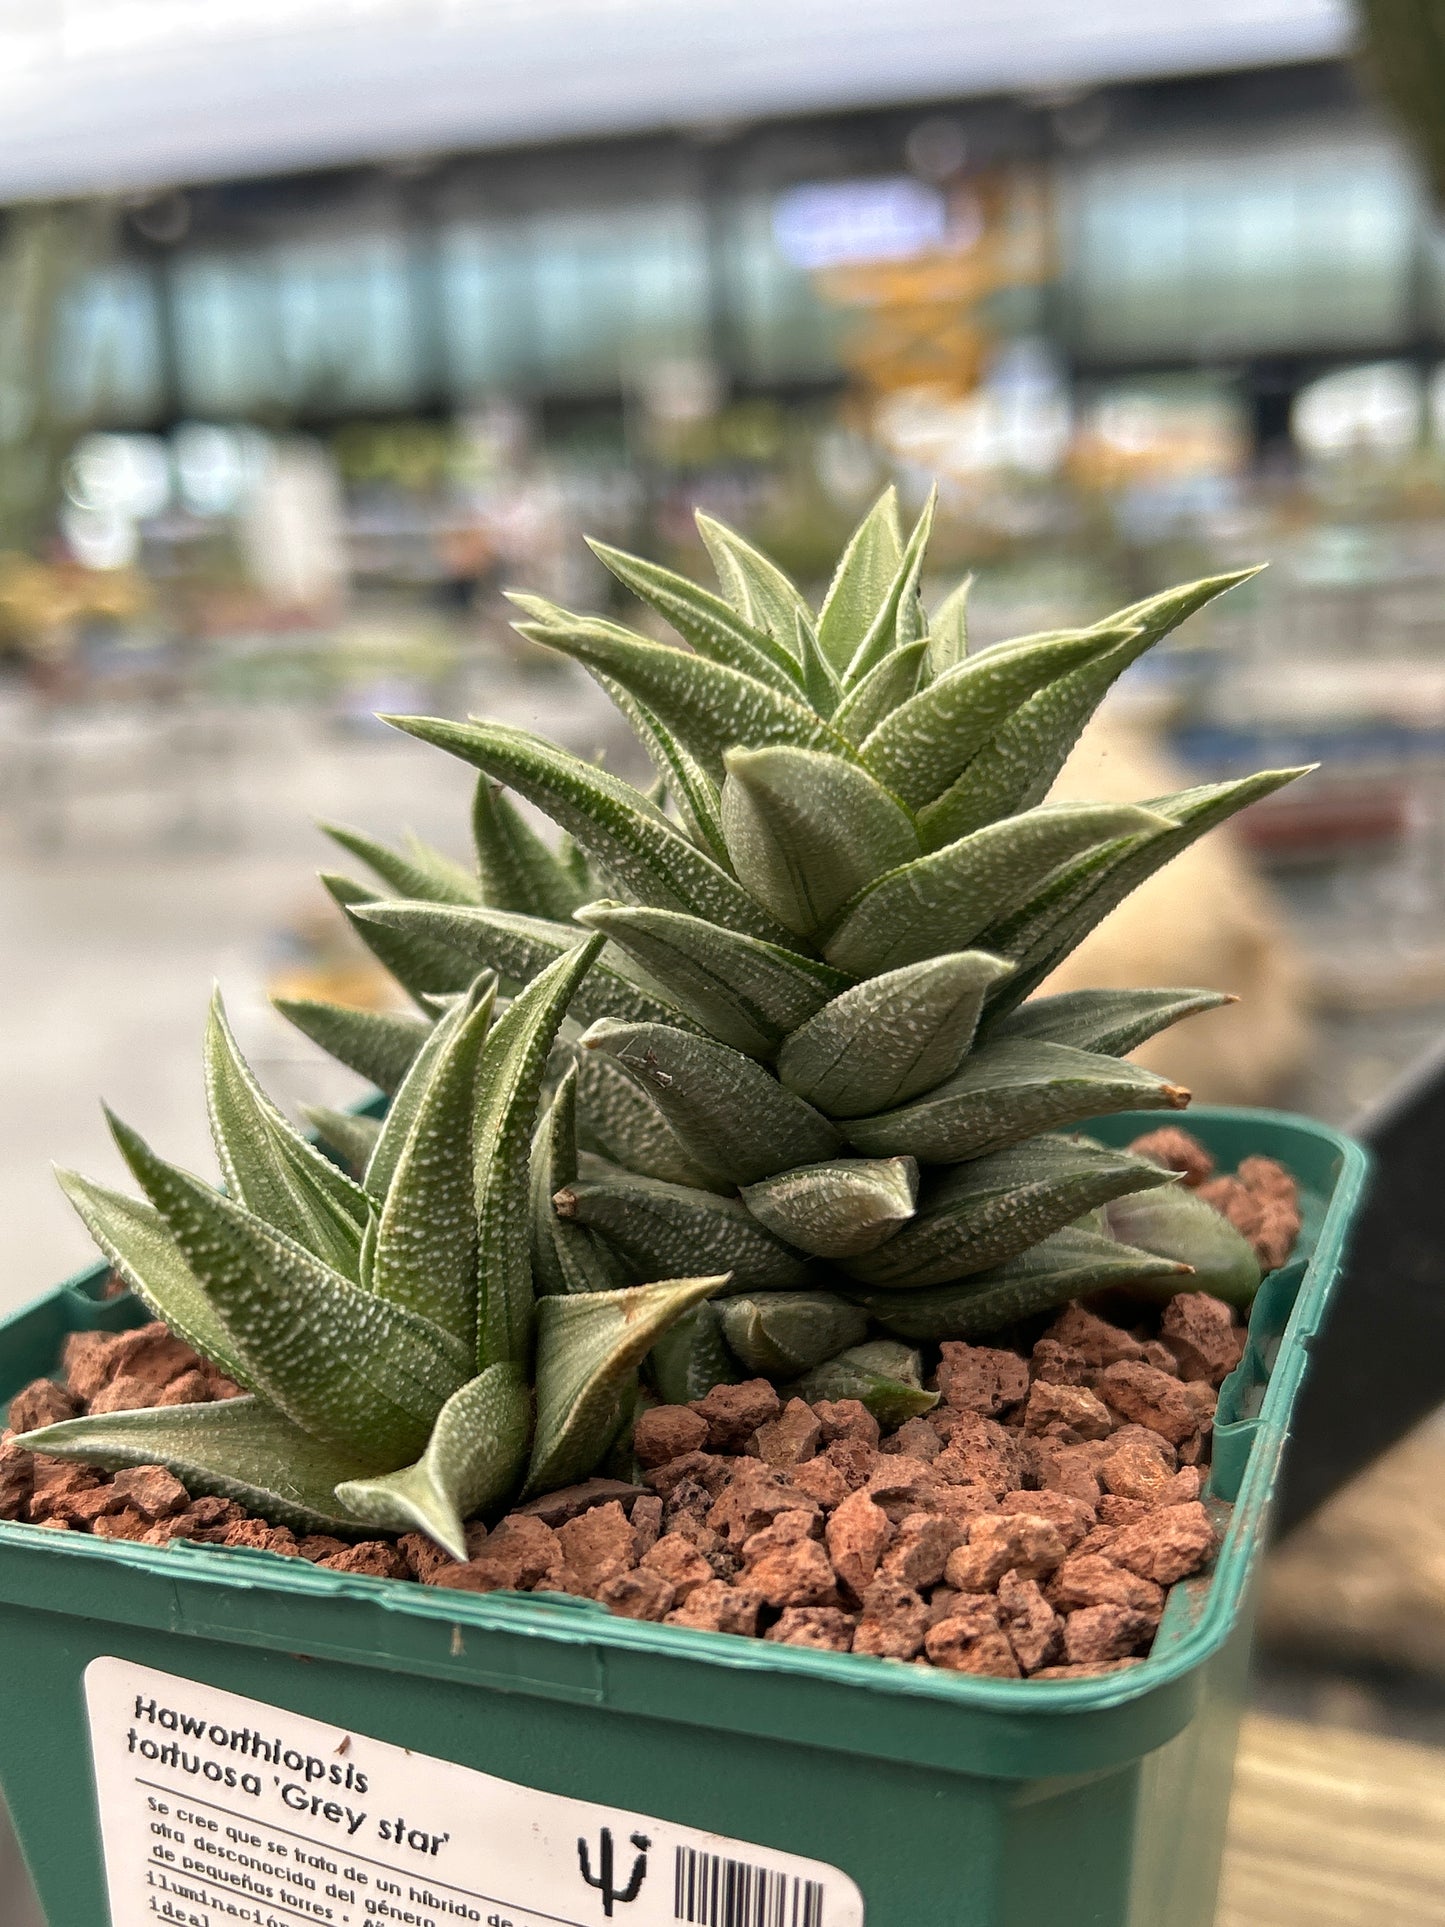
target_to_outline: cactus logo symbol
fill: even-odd
[[[588,1845],[585,1839],[579,1838],[577,1843],[580,1873],[585,1882],[600,1892],[605,1916],[611,1920],[615,1902],[630,1903],[637,1898],[646,1875],[650,1839],[635,1831],[630,1837],[630,1844],[638,1850],[626,1887],[619,1890],[614,1883],[614,1844],[611,1829],[601,1829],[598,1871],[593,1873]]]

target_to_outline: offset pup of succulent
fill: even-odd
[[[1044,798],[1083,725],[1124,668],[1240,575],[1174,589],[1097,624],[966,652],[964,584],[929,617],[918,594],[932,505],[905,540],[891,490],[862,523],[817,613],[778,569],[727,528],[699,517],[725,595],[598,544],[606,566],[678,631],[686,651],[523,595],[521,632],[584,663],[630,718],[658,772],[647,794],[527,731],[481,722],[390,719],[478,768],[475,875],[416,841],[399,853],[347,829],[331,832],[392,894],[332,876],[327,887],[417,1006],[414,1016],[298,1001],[281,1007],[310,1036],[392,1096],[385,1123],[313,1111],[315,1127],[357,1176],[349,1178],[288,1124],[256,1087],[217,1009],[207,1044],[208,1086],[225,1196],[115,1127],[146,1205],[67,1173],[61,1180],[108,1258],[159,1317],[246,1389],[228,1403],[80,1418],[28,1435],[29,1446],[110,1466],[160,1461],[190,1485],[308,1530],[419,1527],[460,1557],[466,1516],[585,1477],[624,1439],[638,1393],[680,1402],[742,1375],[767,1375],[815,1398],[861,1397],[886,1424],[931,1407],[923,1346],[984,1335],[1110,1285],[1157,1297],[1194,1287],[1246,1304],[1260,1280],[1251,1247],[1160,1167],[1075,1134],[1108,1111],[1182,1107],[1189,1094],[1125,1058],[1161,1027],[1227,1000],[1214,991],[1090,991],[1033,999],[1046,975],[1125,894],[1200,834],[1301,772],[1279,771],[1130,805],[1050,805]],[[505,789],[541,808],[564,834],[554,850],[531,830]]]

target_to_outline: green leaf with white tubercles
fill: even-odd
[[[801,610],[796,617],[795,649],[801,664],[803,693],[816,712],[826,718],[832,718],[843,698],[843,688],[836,671],[822,650],[810,617]],[[850,741],[858,741],[857,735],[845,733]]]
[[[679,1318],[725,1283],[721,1275],[656,1281],[619,1292],[545,1297],[537,1306],[536,1431],[524,1497],[562,1486],[588,1476],[610,1445],[622,1419],[621,1397],[650,1348]]]
[[[387,1301],[422,1314],[454,1337],[472,1355],[476,1342],[478,1288],[477,1223],[474,1211],[474,1156],[472,1117],[479,1061],[492,1023],[495,989],[489,984],[472,1004],[463,1004],[438,1026],[439,1045],[399,1094],[395,1130],[389,1120],[367,1173],[367,1186],[385,1190],[369,1265],[368,1288]]]
[[[858,1399],[883,1426],[891,1428],[930,1411],[939,1403],[939,1394],[922,1388],[922,1362],[919,1352],[895,1339],[876,1339],[849,1348],[809,1370],[789,1391],[810,1403],[826,1400]]]
[[[1052,871],[1096,845],[1126,835],[1152,832],[1165,826],[1156,812],[1131,804],[1047,805],[991,826],[889,872],[854,899],[822,946],[826,960],[860,978],[968,947],[1008,907],[1035,889]]]
[[[910,808],[921,809],[945,793],[1007,717],[1039,690],[1131,634],[1074,629],[1003,643],[946,671],[881,721],[861,746],[866,766]]]
[[[312,999],[278,998],[272,1002],[279,1014],[327,1053],[390,1095],[400,1087],[412,1060],[433,1029],[428,1018],[406,1012],[365,1010]]]
[[[903,546],[896,490],[890,486],[874,505],[848,543],[821,608],[817,627],[821,648],[840,674],[846,671],[889,592],[902,558]]]
[[[927,647],[926,639],[919,639],[894,649],[853,686],[832,714],[833,725],[853,744],[862,744],[887,716],[916,692]]]
[[[919,1177],[918,1166],[912,1158],[842,1159],[800,1166],[741,1189],[742,1202],[763,1225],[790,1244],[816,1257],[839,1258],[874,1250],[914,1216]]]
[[[1261,1281],[1261,1267],[1252,1246],[1222,1214],[1181,1184],[1108,1202],[1102,1214],[1107,1232],[1122,1245],[1135,1247],[1191,1268],[1190,1286],[1241,1308],[1250,1305]]]
[[[844,687],[854,688],[891,653],[900,638],[900,623],[904,626],[906,640],[913,641],[912,606],[916,604],[918,584],[937,503],[936,487],[931,492],[900,558],[898,569],[843,675]]]
[[[916,1289],[965,1277],[1001,1263],[1113,1197],[1174,1182],[1174,1175],[1143,1160],[1060,1137],[1046,1137],[989,1155],[929,1179],[914,1220],[875,1252],[845,1261],[843,1270],[866,1286],[890,1290]]]
[[[320,1144],[341,1161],[348,1173],[359,1180],[373,1152],[382,1127],[380,1119],[356,1113],[339,1111],[325,1106],[301,1105],[301,1112],[314,1131]]]
[[[388,1303],[344,1278],[300,1245],[192,1175],[156,1156],[133,1131],[114,1118],[111,1127],[128,1165],[163,1217],[183,1256],[239,1347],[258,1394],[324,1444],[359,1453],[395,1454],[393,1464],[418,1455],[441,1404],[468,1374],[466,1355],[460,1343],[422,1315]]]
[[[988,1043],[974,1050],[949,1080],[909,1104],[845,1124],[849,1139],[857,1149],[870,1156],[909,1155],[931,1163],[948,1163],[1000,1150],[1041,1133],[1074,1125],[1094,1116],[1135,1109],[1181,1109],[1189,1102],[1189,1092],[1139,1065],[1118,1058],[1025,1038]]]
[[[738,1382],[743,1371],[723,1340],[716,1307],[706,1299],[676,1321],[654,1344],[649,1356],[649,1368],[658,1396],[668,1404],[685,1404],[701,1398],[716,1385]]]
[[[491,1021],[496,996],[496,974],[481,972],[465,996],[454,1001],[438,1021],[388,1108],[363,1175],[363,1188],[378,1209],[386,1202],[396,1168],[412,1132],[413,1125],[432,1082],[436,1066],[473,1010],[485,1003],[484,1031]]]
[[[361,859],[395,894],[442,903],[477,903],[482,898],[476,877],[443,855],[414,839],[408,852],[400,853],[359,831],[322,821],[318,827],[342,848]]]
[[[185,1259],[158,1209],[66,1169],[57,1169],[57,1182],[108,1261],[157,1319],[242,1386],[252,1390],[252,1377],[241,1348]]]
[[[638,901],[701,916],[770,941],[787,943],[788,933],[723,869],[701,850],[638,790],[568,752],[524,731],[480,723],[457,724],[427,718],[390,718],[396,726],[490,772],[539,807],[572,836],[597,865]]]
[[[748,1372],[777,1379],[795,1378],[849,1346],[861,1343],[867,1337],[868,1317],[861,1309],[828,1291],[770,1293],[759,1297],[731,1297],[719,1302],[716,1309],[723,1337],[730,1349]]]
[[[619,1289],[629,1282],[623,1268],[604,1245],[584,1227],[559,1218],[552,1201],[558,1191],[576,1180],[578,1173],[576,1122],[577,1065],[569,1065],[534,1133],[529,1178],[529,1212],[534,1290],[539,1294]]]
[[[792,694],[739,670],[642,638],[611,624],[558,611],[548,621],[516,623],[519,633],[576,659],[595,674],[616,679],[678,736],[716,782],[722,780],[724,752],[742,740],[757,746],[782,742],[857,759],[852,746],[808,706],[799,688]]]
[[[601,951],[604,939],[592,937],[545,969],[515,1000],[487,1037],[477,1069],[473,1138],[475,1150],[475,1202],[480,1290],[477,1326],[477,1369],[501,1362],[516,1363],[525,1370],[531,1357],[533,1312],[528,1211],[530,1145],[550,1050],[576,988]]]
[[[1189,1266],[1126,1245],[1094,1232],[1067,1226],[1010,1259],[961,1282],[920,1289],[857,1294],[857,1301],[875,1320],[900,1337],[917,1343],[981,1339],[1007,1325],[1057,1309],[1074,1299],[1105,1290],[1126,1288],[1153,1298],[1200,1286]],[[1173,1193],[1150,1193],[1151,1198]]]
[[[430,943],[410,932],[397,932],[383,926],[366,923],[355,913],[361,908],[382,901],[377,893],[343,876],[323,872],[319,880],[340,908],[362,943],[422,1009],[430,1015],[429,996],[463,993],[474,973],[452,952]]]
[[[971,1045],[987,991],[1010,973],[1007,962],[984,951],[965,951],[936,957],[870,978],[840,994],[786,1040],[777,1057],[781,1082],[836,1120],[890,1109],[935,1087],[955,1072]]]
[[[693,842],[730,872],[731,866],[721,828],[719,788],[693,755],[656,716],[613,679],[599,676],[597,680],[634,729]]]
[[[1158,827],[1130,836],[1106,839],[1056,870],[988,928],[984,936],[991,947],[1014,962],[1016,975],[1025,970],[1057,940],[1057,933],[1065,928],[1109,876],[1134,854],[1148,849],[1169,831]],[[1000,985],[990,1002],[990,1020],[998,1005],[1013,1003],[1008,986]]]
[[[561,1217],[599,1231],[644,1278],[673,1264],[702,1265],[723,1263],[735,1291],[797,1288],[807,1280],[804,1258],[765,1229],[736,1198],[619,1171],[604,1176],[580,1178],[557,1193],[553,1205]]]
[[[394,930],[424,934],[428,941],[448,945],[475,970],[491,969],[512,984],[525,984],[549,964],[575,949],[579,936],[577,922],[558,922],[482,907],[462,909],[414,903],[383,902],[359,912],[369,923],[383,923]],[[657,986],[618,950],[610,947],[579,986],[571,1015],[583,1024],[608,1015],[635,1021],[689,1022],[681,1010],[658,992]]]
[[[716,1040],[755,1057],[771,1057],[782,1040],[848,985],[849,979],[819,961],[680,913],[604,901],[582,908],[575,919],[585,927],[605,932],[614,946],[628,953],[688,1016]]]
[[[532,1426],[532,1394],[520,1366],[501,1363],[491,1366],[457,1390],[440,1411],[424,1454],[411,1466],[367,1478],[345,1480],[336,1486],[336,1497],[353,1517],[392,1531],[421,1530],[460,1561],[467,1557],[464,1521],[473,1513],[500,1504],[514,1493],[526,1461]]]
[[[217,992],[212,999],[204,1050],[206,1097],[212,1136],[224,1183],[235,1200],[354,1281],[357,1277],[360,1244],[370,1208],[364,1191],[291,1124],[264,1093],[241,1055]]]
[[[950,788],[920,812],[920,830],[927,848],[936,848],[996,819],[1042,803],[1087,722],[1121,674],[1187,616],[1256,571],[1247,571],[1210,579],[1143,601],[1095,626],[1095,633],[1121,632],[1121,640],[1042,689],[1006,719]]]
[[[878,878],[915,858],[919,850],[916,832],[903,806],[865,771],[833,757],[789,746],[729,751],[722,800],[722,826],[738,879],[789,931],[806,939],[831,922],[843,905]]]
[[[1112,909],[1142,883],[1200,837],[1245,808],[1309,772],[1310,766],[1261,773],[1234,781],[1200,786],[1149,802],[1144,808],[1165,818],[1171,827],[1147,838],[1110,866],[1083,901],[1028,953],[1019,957],[1017,973],[990,1000],[991,1008],[1008,1009],[1025,999]]]
[[[699,1161],[669,1118],[659,1108],[650,1093],[610,1056],[593,1050],[577,1053],[577,1125],[579,1146],[609,1162],[672,1183],[730,1192],[734,1186]]]
[[[587,878],[579,878],[564,857],[553,852],[529,825],[504,791],[486,775],[479,776],[473,799],[472,832],[480,884],[470,901],[517,914],[564,921],[589,893]],[[415,896],[421,893],[402,891],[402,895]]]
[[[755,628],[764,630],[786,649],[793,647],[799,616],[812,625],[812,614],[799,590],[780,568],[731,528],[698,510],[694,520],[729,601]]]
[[[687,1150],[717,1181],[735,1185],[752,1183],[800,1161],[818,1162],[841,1150],[841,1135],[825,1117],[784,1087],[755,1061],[722,1045],[664,1025],[628,1024],[605,1020],[584,1033],[582,1048],[606,1051],[653,1100]]]
[[[335,1497],[337,1483],[370,1476],[387,1468],[387,1453],[325,1445],[260,1400],[244,1397],[209,1403],[103,1414],[68,1420],[22,1436],[24,1448],[113,1470],[162,1463],[195,1495],[208,1494],[231,1499],[271,1521],[299,1532],[360,1535],[361,1523]]]
[[[727,602],[671,570],[590,539],[588,545],[606,568],[667,621],[701,657],[751,675],[793,697],[800,688],[799,664],[788,644],[743,618]],[[533,598],[513,597],[524,610],[530,608]],[[549,609],[542,617],[545,622],[553,614]]]
[[[965,661],[968,655],[967,630],[967,602],[974,580],[970,574],[951,591],[931,617],[928,626],[929,641],[927,660],[929,681],[938,678]]]
[[[1188,1017],[1236,1002],[1232,994],[1215,990],[1149,990],[1104,988],[1079,990],[1030,1000],[988,1027],[989,1042],[1027,1038],[1115,1056],[1127,1055],[1156,1034]]]

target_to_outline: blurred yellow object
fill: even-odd
[[[34,655],[51,656],[67,652],[73,641],[73,625],[86,618],[130,619],[146,606],[149,594],[141,577],[132,569],[92,570],[75,563],[44,562],[14,551],[0,552],[0,643],[8,643]]]
[[[1239,1003],[1189,1018],[1133,1053],[1134,1060],[1185,1085],[1200,1101],[1251,1105],[1272,1102],[1300,1066],[1309,1042],[1307,974],[1280,913],[1237,839],[1227,827],[1192,845],[1121,903],[1043,985],[1041,995],[1092,986],[1125,988],[1159,984],[1218,989],[1236,993]],[[1087,729],[1052,791],[1054,800],[1117,801],[1160,796],[1185,786],[1185,776],[1170,764],[1148,725],[1105,713]]]

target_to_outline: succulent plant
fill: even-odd
[[[637,1394],[685,1401],[740,1375],[765,1375],[815,1398],[859,1397],[889,1423],[931,1406],[921,1346],[994,1332],[1081,1294],[1124,1285],[1155,1297],[1198,1282],[1246,1304],[1260,1272],[1239,1234],[1175,1188],[1172,1173],[1078,1134],[1086,1120],[1111,1111],[1179,1108],[1189,1094],[1126,1056],[1165,1025],[1228,1000],[1217,991],[1101,990],[1035,997],[1046,976],[1123,896],[1198,836],[1301,772],[1276,771],[1134,804],[1052,805],[1046,794],[1086,721],[1127,666],[1241,575],[1215,577],[1145,600],[1103,622],[967,652],[964,584],[928,616],[918,596],[932,504],[905,540],[891,490],[856,531],[817,614],[783,573],[729,529],[698,517],[725,594],[596,543],[599,559],[683,638],[685,650],[524,595],[522,633],[585,664],[633,725],[658,774],[648,793],[526,731],[480,721],[389,719],[477,768],[474,873],[415,840],[401,852],[340,827],[330,832],[384,887],[331,875],[326,887],[417,1007],[410,1015],[296,1000],[279,1006],[302,1030],[390,1097],[384,1121],[315,1110],[310,1120],[354,1178],[295,1130],[257,1088],[216,1006],[207,1043],[207,1086],[226,1195],[163,1161],[118,1123],[116,1137],[149,1203],[64,1173],[61,1182],[114,1266],[156,1313],[246,1390],[221,1404],[85,1417],[28,1435],[33,1448],[110,1465],[161,1461],[189,1484],[306,1528],[419,1527],[460,1556],[467,1515],[584,1477],[622,1439]],[[550,816],[563,835],[549,847],[506,791]]]

